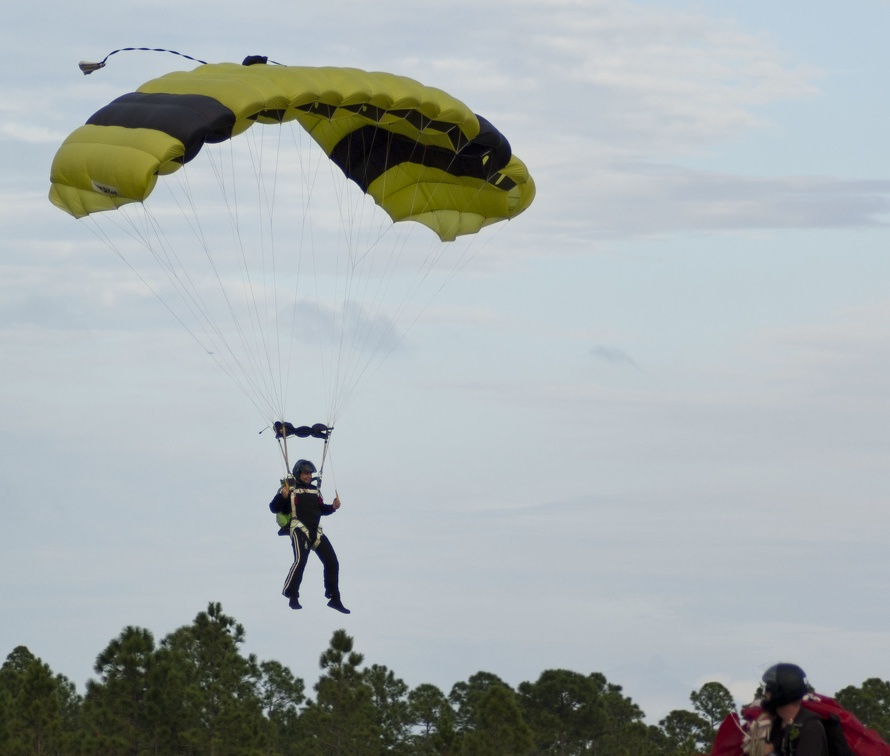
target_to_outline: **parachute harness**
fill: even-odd
[[[291,528],[298,526],[306,532],[307,538],[311,538],[308,529],[296,519],[296,494],[300,492],[295,487],[297,482],[293,476],[289,461],[287,445],[287,437],[293,435],[301,438],[312,437],[324,440],[321,462],[315,479],[317,483],[317,490],[320,495],[324,465],[327,457],[329,441],[334,427],[318,423],[312,426],[302,426],[296,427],[291,423],[280,421],[276,421],[273,426],[282,456],[285,472],[281,482],[286,494],[290,496],[291,510]],[[317,541],[322,533],[319,527]],[[293,480],[294,487],[290,487]]]

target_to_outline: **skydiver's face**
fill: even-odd
[[[311,483],[313,474],[312,472],[307,470],[308,471],[301,471],[299,475],[300,480],[303,484],[307,485]]]

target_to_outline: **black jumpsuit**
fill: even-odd
[[[339,565],[334,549],[326,535],[322,534],[319,524],[321,517],[332,514],[335,510],[333,506],[324,504],[321,495],[316,486],[297,484],[301,486],[291,490],[295,500],[296,522],[279,530],[279,535],[290,535],[294,554],[294,561],[287,575],[282,592],[289,600],[299,598],[299,592],[309,550],[314,550],[324,564],[324,584],[326,598],[339,598]],[[279,491],[269,505],[271,512],[288,514],[292,512],[290,497],[282,495]]]

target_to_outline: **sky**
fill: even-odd
[[[159,640],[216,601],[247,630],[244,651],[284,663],[311,685],[332,632],[344,627],[368,663],[386,665],[412,687],[428,681],[445,690],[483,669],[516,686],[550,668],[605,673],[656,722],[707,681],[722,681],[740,702],[749,701],[764,670],[776,661],[795,661],[823,694],[890,674],[888,514],[890,428],[890,153],[887,149],[890,2],[613,0],[455,0],[446,8],[389,0],[368,4],[144,2],[137,5],[54,1],[9,6],[0,35],[9,62],[0,83],[0,419],[0,655],[22,644],[83,690],[96,656],[128,625],[148,628]],[[285,64],[346,66],[404,74],[456,95],[502,130],[535,179],[538,197],[524,215],[488,230],[466,261],[413,302],[397,343],[369,373],[336,424],[323,490],[344,504],[324,525],[339,555],[345,617],[325,607],[317,559],[307,565],[299,614],[279,595],[291,554],[266,508],[281,475],[281,457],[263,416],[129,268],[85,227],[48,202],[49,168],[60,142],[95,110],[150,78],[195,64],[165,53],[120,53],[101,71],[84,78],[75,65],[127,46],[169,48],[215,63],[258,53]],[[298,388],[286,403],[294,423],[318,422],[312,388]],[[318,459],[321,446],[311,440],[292,445],[293,454]],[[294,370],[296,380],[316,377],[311,357]]]

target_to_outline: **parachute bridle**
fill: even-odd
[[[176,55],[192,61],[206,65],[206,61],[201,60],[180,52],[161,48],[135,47],[127,47],[115,50],[110,53],[100,62],[80,61],[78,65],[84,75],[88,75],[106,66],[108,60],[111,56],[121,52],[134,51],[164,52]]]

